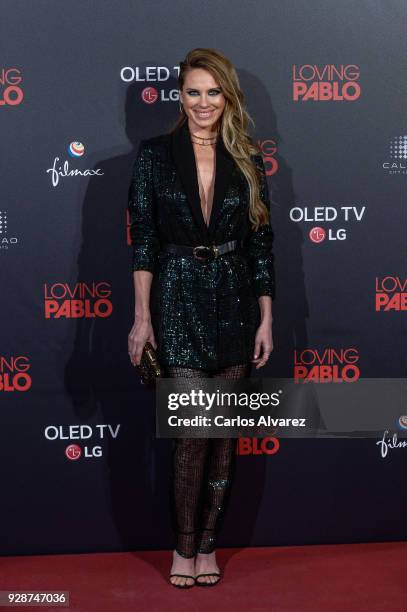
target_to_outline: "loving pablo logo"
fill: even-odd
[[[337,349],[328,347],[321,350],[308,347],[298,351],[294,349],[294,376],[295,382],[332,382],[336,383],[349,382],[354,382],[360,378],[360,369],[357,364],[359,360],[359,354],[356,348],[345,348]]]
[[[243,456],[266,455],[274,455],[279,451],[280,445],[279,439],[274,436],[269,436],[262,438],[255,438],[241,437],[237,439],[236,455]]]
[[[32,383],[32,379],[29,372],[31,365],[28,357],[22,355],[5,357],[4,355],[0,355],[0,392],[27,392],[31,387]]]
[[[89,283],[79,282],[72,286],[67,283],[44,284],[44,310],[46,319],[73,318],[105,318],[110,317],[113,309],[112,301],[110,299],[112,291],[110,285],[107,281]]]
[[[11,106],[17,106],[21,104],[24,98],[22,87],[21,88],[22,78],[21,72],[18,68],[4,67],[0,69],[0,107]]]
[[[266,176],[272,176],[277,173],[278,169],[278,162],[275,156],[278,152],[277,143],[272,139],[266,139],[262,141],[257,141],[257,145],[258,145],[261,151],[265,168],[265,172]]]
[[[332,64],[321,65],[321,66],[308,64],[302,65],[298,65],[294,64],[292,68],[293,86],[293,101],[297,102],[316,101],[346,101],[351,102],[360,98],[361,90],[358,80],[360,76],[359,66],[350,64],[337,66]]]
[[[375,286],[375,311],[407,311],[407,278],[402,278],[398,276],[386,276],[381,278],[376,277]]]

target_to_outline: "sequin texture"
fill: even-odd
[[[173,159],[170,133],[141,141],[133,168],[129,193],[130,233],[133,250],[132,270],[150,270],[153,274],[150,298],[150,308],[159,361],[163,366],[175,365],[213,370],[235,364],[248,362],[253,356],[255,333],[260,322],[259,295],[269,295],[274,299],[275,289],[272,245],[273,232],[270,224],[261,226],[256,232],[252,229],[248,218],[249,190],[246,180],[234,162],[227,162],[226,156],[216,155],[220,182],[224,170],[230,168],[222,198],[212,208],[210,228],[206,234],[198,210],[194,209],[184,187],[193,177],[181,176]],[[244,241],[244,251],[228,253],[210,261],[202,262],[191,256],[179,256],[161,251],[161,244],[172,243],[193,246],[204,244],[220,244],[235,239]],[[263,173],[261,188],[261,198],[270,209],[269,194],[266,180]],[[264,174],[264,164],[261,155],[256,155],[253,160]]]

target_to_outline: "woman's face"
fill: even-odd
[[[180,92],[180,100],[188,117],[190,130],[196,131],[203,130],[211,132],[216,130],[216,125],[222,114],[225,106],[225,98],[220,88],[210,72],[200,68],[195,68],[188,71],[186,75],[183,88]]]

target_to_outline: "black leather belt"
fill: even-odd
[[[242,241],[233,240],[219,245],[211,245],[207,246],[203,245],[193,247],[185,245],[169,244],[169,243],[162,245],[161,251],[182,255],[187,255],[194,256],[196,260],[205,261],[215,259],[224,254],[238,249],[242,247]]]

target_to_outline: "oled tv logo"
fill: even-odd
[[[12,356],[6,357],[0,354],[0,392],[27,392],[31,387],[32,383],[32,379],[29,372],[31,365],[27,356]]]
[[[5,106],[17,106],[21,104],[24,98],[23,91],[21,87],[22,78],[21,71],[17,68],[3,68],[0,71],[0,107]]]
[[[296,206],[290,209],[289,214],[290,220],[296,223],[303,222],[316,224],[308,230],[308,236],[311,241],[317,244],[324,242],[325,240],[332,241],[342,241],[347,240],[350,224],[362,222],[366,210],[366,206],[353,205],[351,206]],[[322,222],[327,223],[340,223],[343,227],[329,228],[326,229],[322,226],[318,224]]]
[[[7,250],[13,245],[17,245],[18,241],[17,237],[9,235],[8,230],[8,218],[7,211],[2,210],[4,211],[0,211],[0,250]]]
[[[100,176],[104,175],[100,168],[92,169],[89,168],[81,169],[76,168],[72,169],[69,168],[69,161],[67,160],[60,164],[60,157],[55,157],[52,167],[47,169],[46,172],[50,174],[53,187],[58,187],[61,178],[67,178],[75,176]],[[85,146],[80,141],[73,141],[67,147],[67,152],[70,157],[77,159],[84,156],[85,150]]]
[[[48,319],[52,318],[56,319],[63,318],[106,318],[111,316],[113,308],[111,297],[112,291],[109,283],[105,281],[89,283],[79,282],[72,286],[67,283],[44,284],[44,298],[45,318]]]
[[[294,378],[295,382],[315,382],[320,383],[329,382],[340,383],[345,382],[349,383],[357,381],[360,376],[360,369],[357,364],[359,360],[359,354],[356,348],[343,348],[338,350],[333,348],[326,348],[322,350],[310,348],[306,348],[299,351],[294,350]]]
[[[397,276],[387,276],[382,278],[376,277],[375,286],[375,311],[407,311],[407,278],[403,279]]]
[[[163,83],[167,82],[171,78],[176,82],[179,74],[179,66],[175,66],[171,69],[165,66],[158,66],[136,67],[126,66],[121,68],[120,73],[120,78],[124,83],[139,82],[151,82],[155,83],[159,82]],[[151,105],[158,101],[163,102],[171,102],[179,100],[179,93],[178,88],[171,89],[163,87],[159,89],[152,85],[147,85],[141,92],[141,100],[146,104]]]
[[[393,137],[389,144],[389,161],[383,162],[382,166],[388,175],[407,175],[407,135]]]
[[[357,65],[324,65],[320,66],[307,64],[303,65],[294,65],[292,70],[293,76],[293,99],[295,102],[300,101],[346,101],[351,102],[360,98],[361,90],[358,80],[360,76],[360,72]]]
[[[121,424],[113,426],[109,424],[99,424],[91,426],[82,424],[83,425],[72,425],[68,426],[62,425],[51,425],[46,427],[44,433],[45,438],[49,441],[72,441],[70,440],[90,441],[84,444],[70,443],[65,448],[65,454],[66,458],[72,461],[76,461],[82,457],[86,459],[95,458],[99,458],[103,456],[103,448],[99,441],[105,442],[108,439],[117,440]]]

